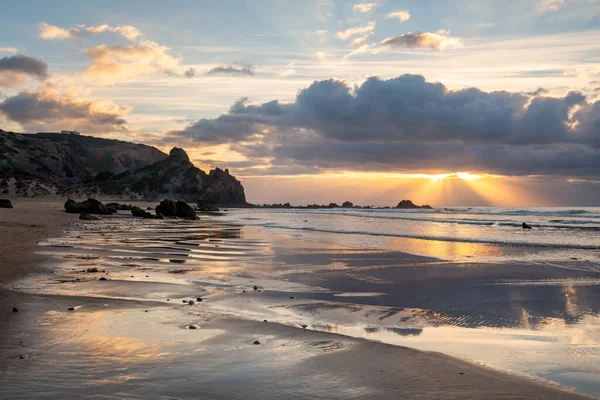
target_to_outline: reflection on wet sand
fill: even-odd
[[[19,283],[20,290],[38,293],[169,303],[178,310],[176,317],[152,311],[142,317],[161,315],[161,325],[185,327],[192,315],[196,322],[210,320],[206,313],[222,313],[260,321],[264,319],[292,326],[447,353],[515,372],[550,379],[575,387],[582,392],[600,395],[600,384],[591,383],[600,373],[589,367],[600,355],[600,273],[593,264],[580,261],[556,263],[513,263],[491,264],[447,261],[392,251],[358,249],[294,239],[286,236],[205,218],[198,223],[183,221],[143,221],[117,216],[95,224],[83,224],[63,237],[46,241],[41,250],[58,260],[50,267],[52,274],[29,278]],[[175,351],[144,337],[138,341],[120,335],[129,317],[142,324],[140,315],[112,316],[90,313],[79,323],[99,327],[95,337],[86,336],[87,349],[105,363],[121,354],[135,354],[137,358],[171,357]],[[474,254],[476,249],[467,243],[443,242],[444,248],[434,250],[461,255]],[[176,334],[169,328],[162,331],[153,324],[153,334],[179,341],[182,328]],[[205,298],[201,308],[184,305],[181,300]],[[104,272],[88,273],[90,266]],[[141,337],[138,331],[128,336]]]

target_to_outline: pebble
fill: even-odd
[[[70,307],[69,309],[68,307],[68,311],[73,311],[76,309],[74,307]]]
[[[107,279],[103,277],[99,278],[99,281],[106,281]]]
[[[190,305],[194,305],[195,304],[194,301],[191,300],[187,303]]]
[[[264,322],[269,322],[266,320],[266,319],[262,321]]]
[[[197,302],[201,302],[204,300],[202,298],[198,297],[197,300]]]
[[[253,286],[253,288],[256,292],[258,289],[258,288],[255,284],[255,286]]]
[[[187,300],[183,300],[183,303],[188,303],[188,301]]]
[[[19,311],[18,308],[14,307],[13,307],[12,311],[16,313],[17,312]]]
[[[306,324],[302,324],[301,326],[304,330],[305,328],[306,330],[307,326]]]
[[[193,325],[191,325],[190,324],[189,329],[195,329],[193,330],[197,329],[197,327]]]
[[[260,341],[256,340],[252,343],[255,345],[260,345]]]
[[[295,297],[294,296],[290,296],[290,299],[295,299]]]

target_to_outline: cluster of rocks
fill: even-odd
[[[247,208],[258,208],[281,209],[332,209],[336,208],[355,209],[392,209],[389,206],[383,207],[365,206],[355,205],[350,201],[345,201],[341,206],[336,203],[330,203],[327,205],[322,205],[314,204],[303,206],[294,206],[289,203],[280,203],[256,205],[249,204]],[[410,200],[401,200],[395,208],[400,209],[432,209],[432,207],[428,205],[417,206]]]
[[[177,201],[166,199],[161,202],[156,208],[154,214],[135,206],[116,203],[111,203],[105,204],[93,198],[89,198],[82,202],[77,202],[71,199],[67,200],[64,205],[65,211],[69,213],[80,213],[80,220],[100,220],[96,215],[110,215],[115,213],[120,210],[129,210],[134,217],[150,219],[181,218],[191,220],[197,220],[198,218],[193,207],[182,201]],[[203,205],[201,209],[209,211],[218,211],[218,208],[207,205]]]

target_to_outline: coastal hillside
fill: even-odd
[[[71,188],[64,193],[74,197],[87,197],[91,196],[155,201],[165,198],[190,202],[201,202],[226,206],[247,205],[243,186],[236,178],[230,175],[228,170],[222,170],[218,168],[211,170],[208,174],[193,165],[185,151],[179,148],[173,148],[168,157],[142,168],[113,175],[105,174]]]
[[[227,170],[215,169],[207,174],[193,165],[183,149],[175,149],[168,155],[154,147],[115,140],[76,135],[67,135],[52,133],[22,134],[0,130],[0,193],[11,196],[32,197],[55,194],[78,196],[92,195],[105,198],[151,200],[170,198],[191,202],[200,201],[211,204],[228,205],[245,205],[246,201],[243,186]]]

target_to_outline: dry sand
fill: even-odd
[[[545,383],[505,374],[444,355],[274,324],[226,318],[206,312],[199,312],[195,321],[180,324],[179,306],[97,298],[22,294],[11,282],[21,276],[42,271],[43,257],[32,252],[38,240],[57,235],[78,217],[62,213],[62,201],[17,201],[14,209],[0,209],[0,279],[4,287],[0,290],[0,359],[0,398],[73,398],[90,397],[113,398],[198,398],[267,399],[271,398],[432,399],[571,399],[586,398]],[[75,305],[83,307],[75,312],[65,311]],[[202,329],[188,330],[189,324]],[[12,313],[13,307],[19,307],[19,313]],[[260,345],[252,344],[258,338]]]

